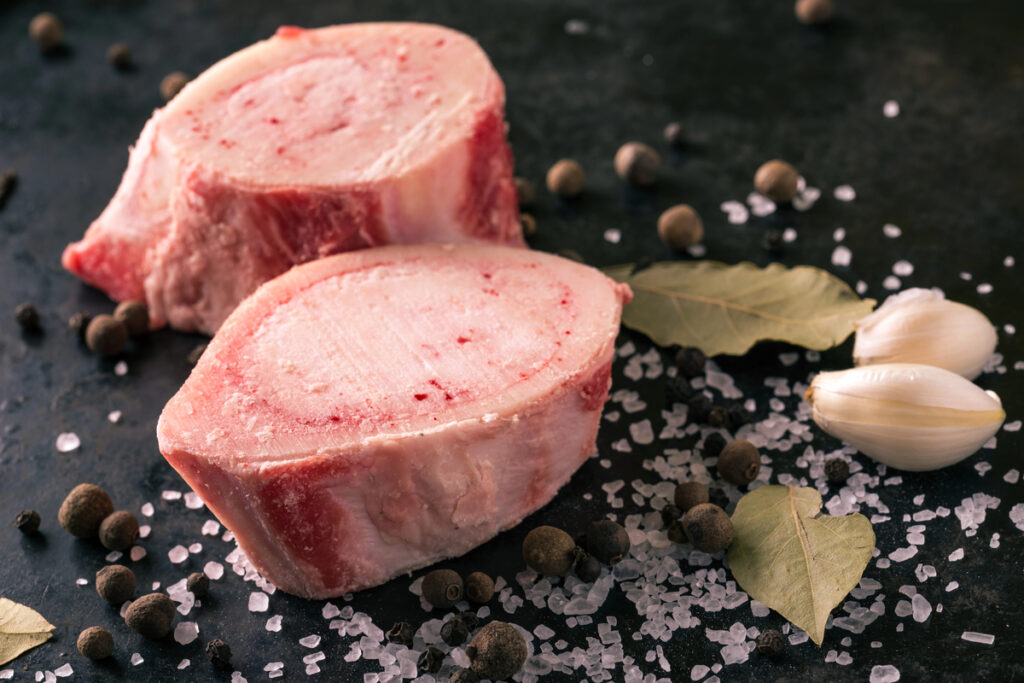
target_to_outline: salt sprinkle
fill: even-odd
[[[65,433],[60,433],[56,439],[56,448],[58,452],[65,453],[73,451],[80,447],[81,443],[79,438],[75,432],[67,432]]]
[[[154,512],[154,507],[151,503],[147,502],[141,506],[141,512],[143,516],[149,517],[153,516]]]
[[[852,253],[850,249],[844,245],[840,245],[835,248],[832,254],[831,259],[832,266],[843,267],[849,266],[852,260]]]
[[[318,647],[321,641],[321,635],[313,634],[299,639],[299,644],[307,648],[312,649]]]
[[[1014,325],[1010,324],[1005,324],[1003,328],[1006,334],[1012,335],[1015,334],[1016,329]]]
[[[107,417],[108,421],[115,424],[121,420],[122,415],[122,411],[118,410],[114,410],[109,413]]]
[[[177,545],[168,552],[168,557],[172,564],[179,564],[183,562],[187,559],[189,554],[188,549],[181,545]]]
[[[1011,422],[1006,423],[1003,427],[1004,430],[1008,432],[1015,432],[1020,431],[1024,423],[1020,420],[1016,420]]]
[[[209,561],[204,567],[203,572],[212,580],[218,580],[224,575],[224,568],[221,563],[214,561]]]
[[[749,217],[748,209],[741,203],[735,200],[732,200],[721,203],[720,207],[721,211],[727,214],[727,219],[729,223],[737,225],[746,223]]]
[[[197,554],[202,552],[202,545],[199,543],[193,543],[188,548],[188,552],[191,554]]]
[[[604,239],[608,242],[614,244],[618,244],[621,239],[621,231],[617,229],[609,229],[604,232]]]
[[[856,292],[860,295],[862,295],[866,293],[868,289],[867,283],[863,281],[857,281],[855,288]]]
[[[184,499],[186,508],[191,509],[198,509],[203,508],[204,504],[200,497],[195,492],[189,491],[184,494]]]
[[[912,614],[914,621],[918,623],[924,623],[930,616],[932,612],[932,607],[928,600],[922,594],[916,594],[912,597],[911,602],[913,611]]]
[[[221,526],[218,521],[212,520],[207,520],[202,527],[201,532],[204,535],[215,536],[219,534]]]
[[[106,555],[105,560],[112,563],[118,561],[123,555],[123,553],[119,551],[112,551]]]
[[[869,679],[869,683],[894,683],[900,680],[901,676],[900,672],[894,665],[874,665],[871,670]]]
[[[161,498],[166,501],[176,501],[182,498],[182,494],[180,491],[172,490],[166,490],[161,493]]]
[[[852,186],[845,184],[836,187],[833,194],[835,198],[841,201],[848,202],[854,200],[856,197],[856,192]]]
[[[128,366],[126,362],[122,360],[117,362],[114,367],[114,374],[118,376],[123,376],[127,374],[128,370]]]
[[[5,680],[12,679],[15,673],[13,669],[5,669],[0,671],[0,680]]]
[[[838,242],[842,242],[846,236],[846,232],[844,228],[840,227],[835,229],[833,233],[833,237],[834,241]]]
[[[983,295],[991,293],[993,290],[993,286],[988,283],[982,283],[977,286],[977,292]]]
[[[884,103],[883,108],[883,115],[887,118],[894,118],[898,116],[900,112],[900,106],[898,102],[894,100],[889,100]]]
[[[269,605],[269,596],[265,593],[257,591],[250,594],[248,604],[249,611],[254,612],[267,612]]]
[[[66,677],[71,676],[74,672],[72,667],[69,663],[65,663],[65,664],[58,668],[54,670],[54,674],[58,677]]]
[[[1013,506],[1009,513],[1009,517],[1011,521],[1019,530],[1024,531],[1024,503],[1020,503]]]
[[[960,278],[965,281],[969,281],[972,280],[972,274],[968,272],[961,272],[959,275]]]
[[[959,583],[955,580],[950,582],[946,585],[945,590],[947,592],[951,592],[959,588]]]
[[[787,243],[791,243],[796,241],[798,234],[796,230],[791,227],[789,227],[783,230],[783,241]]]
[[[894,263],[892,270],[895,275],[902,276],[910,276],[914,271],[914,266],[909,261],[901,260]]]
[[[174,634],[174,640],[181,645],[186,645],[194,641],[198,636],[199,632],[199,628],[196,622],[188,621],[181,622],[175,627]]]
[[[147,553],[146,549],[144,547],[136,545],[131,548],[129,556],[132,561],[135,562],[139,561],[145,557],[146,557]]]
[[[143,663],[144,659],[140,654],[136,652],[131,655],[130,661],[133,666],[137,666]]]
[[[885,224],[882,229],[885,236],[894,239],[900,237],[902,233],[901,229],[897,226],[893,224]]]
[[[183,670],[189,667],[191,663],[189,659],[186,658],[180,661],[176,668],[179,670]]]
[[[1004,258],[1003,263],[1004,267],[1013,267],[1015,264],[1015,258],[1011,255],[1009,255]]]
[[[76,584],[80,586],[84,586],[88,584],[88,580],[84,578],[79,578],[76,580]]]
[[[590,29],[590,25],[587,21],[579,19],[568,19],[564,25],[564,30],[567,35],[583,35],[589,33]]]
[[[265,625],[265,629],[270,632],[277,632],[281,631],[282,625],[283,615],[274,615],[268,619]]]
[[[969,631],[964,631],[961,636],[963,640],[976,643],[988,645],[992,645],[995,640],[995,635]]]
[[[882,283],[884,288],[888,290],[893,291],[897,290],[901,287],[901,283],[900,279],[893,275],[890,275],[885,278]]]
[[[1020,476],[1020,471],[1014,468],[1010,470],[1004,475],[1003,480],[1008,483],[1013,484],[1018,483]]]

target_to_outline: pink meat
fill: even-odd
[[[349,24],[313,30],[284,27],[273,37],[222,60],[197,78],[145,124],[117,193],[80,242],[69,245],[63,255],[63,267],[118,300],[137,299],[148,302],[152,325],[212,333],[247,294],[293,265],[344,251],[393,243],[476,242],[522,246],[510,153],[505,137],[503,84],[479,46],[465,35],[443,27],[409,23]]]
[[[621,309],[632,293],[592,268],[543,253],[504,247],[461,244],[396,246],[352,252],[302,265],[262,286],[226,320],[184,386],[164,408],[157,429],[161,452],[229,529],[262,575],[290,594],[321,598],[378,585],[400,574],[470,550],[547,503],[592,452],[606,395]]]

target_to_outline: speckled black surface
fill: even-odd
[[[160,500],[160,491],[184,487],[157,452],[153,429],[161,407],[187,376],[186,354],[200,338],[160,330],[126,352],[127,377],[89,355],[64,328],[69,314],[110,310],[106,299],[59,269],[59,253],[101,210],[118,184],[130,145],[159,101],[159,78],[175,68],[195,73],[286,23],[308,26],[373,19],[429,20],[459,28],[479,39],[507,84],[511,141],[520,173],[540,182],[547,166],[561,156],[576,156],[590,173],[586,196],[567,206],[541,193],[535,248],[574,248],[596,266],[669,255],[652,228],[659,211],[682,200],[694,205],[706,220],[708,257],[730,262],[769,260],[758,244],[765,226],[796,226],[800,238],[784,250],[783,263],[828,266],[834,227],[845,227],[854,262],[833,271],[849,282],[866,281],[877,298],[894,261],[907,258],[917,268],[905,285],[943,287],[950,297],[978,307],[998,325],[1024,326],[1017,281],[1024,264],[1021,119],[1024,100],[1024,3],[917,0],[896,3],[838,0],[839,16],[829,28],[809,29],[794,22],[788,2],[776,0],[620,3],[505,1],[473,2],[403,1],[278,3],[270,0],[157,2],[55,0],[49,3],[11,1],[0,4],[0,166],[17,168],[20,181],[0,216],[0,520],[10,520],[25,506],[43,513],[43,536],[26,540],[4,521],[0,595],[34,606],[57,626],[54,639],[10,664],[19,681],[71,661],[78,680],[211,680],[219,677],[202,657],[202,642],[219,635],[232,645],[238,667],[250,681],[265,680],[264,663],[281,660],[288,680],[304,679],[300,636],[323,634],[322,680],[362,680],[363,665],[342,662],[351,642],[328,631],[318,603],[276,594],[266,615],[247,612],[248,585],[229,572],[194,615],[202,637],[188,646],[146,642],[129,631],[93,591],[91,578],[106,553],[99,546],[71,539],[56,526],[56,509],[67,490],[84,479],[106,486],[119,507],[156,506],[146,558],[134,565],[141,584],[170,583],[229,551],[230,545],[198,533],[208,513]],[[1024,500],[1024,485],[1002,482],[1008,468],[1021,467],[1019,434],[1001,432],[998,447],[940,472],[904,476],[903,486],[879,488],[896,514],[875,530],[884,553],[905,544],[903,514],[916,494],[926,493],[925,507],[952,506],[978,490],[1003,499],[972,539],[964,537],[954,516],[928,523],[927,542],[915,558],[881,571],[871,564],[866,574],[883,582],[888,613],[842,649],[845,631],[829,630],[823,651],[804,643],[776,664],[759,658],[721,670],[722,680],[866,680],[874,664],[895,664],[907,680],[1013,680],[1022,670],[1024,535],[1008,521],[1009,508]],[[574,530],[608,510],[599,486],[611,478],[654,480],[639,465],[665,442],[617,455],[608,445],[626,434],[627,420],[602,426],[601,453],[614,461],[610,472],[591,459],[549,507],[490,543],[448,564],[464,573],[477,569],[514,578],[522,535],[536,523],[555,522]],[[717,206],[724,200],[745,198],[757,164],[776,155],[794,162],[825,197],[807,214],[785,213],[730,226]],[[630,654],[648,672],[688,681],[692,666],[721,661],[701,628],[680,632],[664,647],[673,672],[643,661],[651,641],[632,642],[628,633],[640,625],[633,606],[616,589],[597,617],[617,614]],[[721,363],[766,411],[765,376],[804,378],[816,369],[846,367],[850,343],[811,363],[783,369],[776,358],[785,345],[769,344]],[[618,145],[631,138],[652,141],[664,154],[663,179],[650,191],[626,189],[614,177],[611,160]],[[403,578],[357,595],[351,603],[385,629],[395,620],[424,617]],[[934,564],[939,574],[918,589],[945,610],[922,625],[893,616],[897,589],[912,583],[917,563]],[[1003,396],[1009,420],[1019,419],[1024,383],[1011,365],[1024,357],[1019,337],[999,333],[1009,372],[980,380]],[[42,8],[60,13],[67,27],[66,51],[43,58],[26,36],[27,21]],[[84,661],[73,648],[78,631],[98,623],[115,632],[116,656],[100,665]],[[782,626],[778,615],[756,620],[745,607],[701,616],[706,627]],[[10,312],[21,301],[34,301],[43,314],[44,336],[22,336]],[[686,122],[694,142],[683,152],[665,150],[659,131],[672,118]],[[106,47],[117,40],[131,44],[137,67],[118,74],[103,61]],[[168,548],[200,539],[205,550],[182,566],[168,563]],[[62,431],[77,431],[84,445],[70,455],[56,452],[53,439]],[[648,382],[643,393],[657,427],[662,401],[659,382]],[[993,648],[961,641],[965,629],[996,634]],[[854,662],[845,668],[822,661],[830,648],[850,651]],[[856,202],[837,202],[830,191],[845,182],[857,188]],[[531,608],[522,608],[511,618],[531,630],[541,617]],[[567,35],[563,26],[570,17],[590,22],[587,35]],[[898,99],[903,112],[895,120],[882,117],[882,103]],[[284,629],[275,635],[263,629],[269,615],[284,614]],[[591,625],[563,636],[578,645],[597,632]],[[881,236],[884,222],[903,227],[900,240]],[[601,234],[611,227],[622,229],[621,244],[606,243]],[[983,459],[994,469],[981,478],[973,466]],[[951,564],[945,557],[959,546],[966,558]],[[120,425],[106,422],[110,410],[124,411]],[[836,443],[819,434],[814,445],[831,450]],[[977,294],[978,282],[992,283],[993,294]],[[146,658],[137,669],[128,662],[132,651]],[[999,549],[988,549],[993,532],[1002,535]],[[174,668],[186,656],[193,665],[182,673]],[[1006,255],[1016,255],[1020,265],[1003,267]],[[949,580],[959,580],[960,590],[944,593]],[[775,458],[778,470],[795,454]],[[615,385],[628,386],[619,366]]]

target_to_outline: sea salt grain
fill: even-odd
[[[885,289],[892,291],[898,290],[901,286],[901,282],[899,278],[893,275],[889,275],[884,279],[882,284]]]
[[[186,508],[191,509],[198,509],[203,508],[204,504],[200,497],[196,493],[189,491],[184,494],[184,499]]]
[[[909,261],[901,260],[893,264],[892,270],[894,274],[903,277],[911,275],[914,271],[914,266]]]
[[[614,244],[618,244],[621,239],[621,231],[617,229],[609,229],[604,232],[604,239],[608,242]]]
[[[199,629],[196,622],[187,621],[181,622],[175,627],[174,634],[174,640],[181,645],[186,645],[192,642],[198,637]]]
[[[844,228],[840,227],[835,229],[833,233],[833,237],[834,241],[838,242],[842,242],[846,236],[846,232]]]
[[[630,425],[629,431],[634,442],[641,445],[651,444],[654,440],[654,433],[650,420],[645,420]]]
[[[1019,530],[1024,531],[1024,502],[1013,506],[1008,514],[1011,521]]]
[[[144,547],[135,545],[131,548],[130,553],[130,558],[133,562],[137,562],[146,557],[147,553],[146,549]]]
[[[872,667],[869,678],[869,683],[894,683],[900,680],[901,676],[900,672],[894,665],[876,665]]]
[[[188,549],[181,545],[177,545],[171,549],[168,553],[169,560],[174,564],[179,564],[185,561],[189,554]]]
[[[930,616],[932,612],[932,607],[928,600],[920,594],[912,596],[911,603],[913,611],[912,616],[915,622],[920,623],[924,623]]]
[[[854,200],[856,197],[856,192],[852,186],[844,184],[836,187],[833,194],[836,199],[841,201],[848,202]]]
[[[852,253],[850,249],[845,246],[841,245],[835,248],[831,257],[831,264],[837,267],[844,267],[849,266],[852,260]]]
[[[1013,484],[1018,483],[1020,476],[1020,471],[1014,468],[1010,470],[1004,475],[1003,480],[1008,483]]]
[[[1020,431],[1024,423],[1020,420],[1014,420],[1016,421],[1009,422],[1004,425],[1003,429],[1008,432],[1015,432]]]
[[[991,293],[993,290],[993,286],[988,283],[982,283],[977,286],[977,292],[983,295]]]
[[[110,563],[117,562],[123,555],[123,553],[119,551],[113,551],[108,553],[105,558],[107,562],[112,562]]]
[[[54,674],[58,677],[66,677],[70,676],[74,673],[73,669],[71,665],[66,663],[53,671]]]
[[[995,642],[995,637],[994,635],[970,631],[966,631],[962,633],[962,639],[969,642],[977,643],[987,645],[991,645]]]
[[[166,501],[176,501],[182,499],[182,494],[180,491],[172,490],[166,490],[161,493],[161,498]]]
[[[122,360],[117,362],[114,367],[114,374],[118,376],[123,376],[127,374],[128,370],[128,366],[126,362]]]
[[[794,228],[790,227],[784,229],[783,234],[783,241],[786,243],[790,243],[795,242],[798,236],[797,232]]]
[[[1004,258],[1003,265],[1006,267],[1013,267],[1015,264],[1015,260],[1013,256],[1007,256]]]
[[[137,666],[144,662],[143,658],[140,654],[136,652],[131,655],[130,661],[133,666]]]
[[[0,671],[0,680],[8,680],[13,678],[15,673],[13,669],[5,669]]]
[[[80,447],[81,442],[78,436],[73,432],[67,432],[65,433],[60,433],[56,439],[56,448],[58,452],[65,453],[73,451]]]
[[[190,659],[185,659],[181,660],[177,666],[177,670],[184,670],[190,666]]]
[[[299,644],[307,648],[312,649],[318,647],[321,641],[321,636],[314,634],[302,638],[298,640]]]
[[[122,415],[122,411],[118,410],[109,412],[107,417],[108,421],[115,424],[121,420]]]
[[[203,535],[214,536],[219,535],[221,527],[217,521],[213,520],[207,520],[203,525],[201,532]]]
[[[901,229],[897,226],[893,224],[885,224],[883,227],[883,234],[887,237],[894,239],[900,237],[902,233]]]
[[[209,561],[204,567],[203,572],[212,580],[218,580],[224,575],[224,568],[221,563],[214,561]]]
[[[147,502],[142,505],[140,509],[143,516],[149,517],[153,516],[154,512],[154,507],[151,503]]]
[[[900,106],[898,102],[894,100],[889,100],[884,103],[883,108],[883,115],[887,118],[896,118],[900,113]]]
[[[254,612],[267,612],[269,605],[269,597],[266,593],[260,592],[252,592],[249,597],[248,606],[249,611]]]

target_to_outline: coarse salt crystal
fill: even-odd
[[[1015,468],[1011,469],[1004,475],[1003,480],[1008,483],[1013,484],[1017,483],[1020,478],[1020,472]]]
[[[140,654],[136,652],[131,655],[130,661],[133,666],[137,666],[144,662],[143,658]]]
[[[887,118],[894,118],[898,116],[900,112],[900,104],[895,100],[887,100],[883,106],[883,115]]]
[[[84,586],[88,584],[88,580],[84,578],[79,578],[76,580],[76,584],[80,586]]]
[[[265,625],[265,629],[270,632],[278,632],[282,630],[282,625],[283,615],[274,615],[268,619]]]
[[[1003,327],[1005,333],[1009,335],[1015,334],[1016,330],[1015,326],[1011,324],[1005,324]]]
[[[154,507],[151,503],[147,502],[142,505],[140,509],[143,516],[149,517],[153,516],[154,512]]]
[[[188,549],[181,545],[177,545],[171,549],[168,553],[169,560],[174,564],[179,564],[183,562],[187,559],[189,554]]]
[[[161,498],[166,501],[176,501],[182,498],[182,494],[180,491],[172,490],[166,490],[161,493]]]
[[[248,604],[249,611],[254,612],[267,612],[269,605],[269,596],[265,593],[259,591],[250,593]]]
[[[115,424],[121,420],[122,415],[122,411],[118,410],[114,410],[109,413],[107,417],[108,421]]]
[[[184,499],[186,508],[191,509],[201,509],[205,504],[196,492],[189,491],[184,494]]]
[[[832,254],[831,259],[832,266],[843,267],[849,266],[852,260],[852,253],[850,249],[844,245],[840,245],[835,248]]]
[[[1011,255],[1009,255],[1004,258],[1003,265],[1006,267],[1013,267],[1015,264],[1015,258]]]
[[[1003,429],[1008,432],[1016,432],[1021,430],[1023,424],[1021,420],[1017,420],[1004,424]]]
[[[76,433],[72,432],[67,432],[65,433],[60,433],[56,439],[56,448],[58,452],[65,453],[73,451],[79,448],[82,443]]]
[[[194,641],[198,636],[199,632],[199,628],[196,622],[188,621],[181,622],[175,627],[174,634],[174,640],[181,645],[186,645]]]
[[[1013,506],[1008,514],[1011,521],[1019,530],[1024,531],[1024,502]]]
[[[307,648],[312,649],[318,647],[321,641],[321,637],[316,634],[312,634],[299,639],[299,644]]]
[[[977,286],[977,292],[984,295],[993,292],[993,286],[988,283],[982,283]]]
[[[618,244],[621,239],[621,231],[617,229],[609,229],[604,232],[604,239],[608,242],[614,244]]]
[[[0,671],[0,680],[8,680],[13,678],[15,673],[13,669],[5,669]]]
[[[114,367],[114,374],[118,376],[123,376],[127,374],[128,370],[128,366],[126,362],[122,360],[117,362]]]
[[[211,580],[218,580],[223,576],[224,568],[220,562],[213,561],[205,563],[203,571]]]
[[[191,554],[197,554],[202,552],[202,545],[199,543],[192,543],[188,548],[188,552]]]
[[[634,442],[641,445],[653,443],[654,439],[654,432],[650,420],[646,419],[640,422],[631,424],[629,428],[630,434]]]
[[[135,562],[139,561],[145,557],[146,557],[147,553],[146,549],[144,547],[136,545],[131,548],[129,556],[132,561]]]
[[[181,660],[177,666],[177,670],[184,670],[190,666],[190,659],[186,658]]]
[[[876,665],[872,667],[869,678],[869,683],[894,683],[900,680],[901,676],[900,672],[894,665]]]
[[[963,640],[970,642],[988,645],[992,645],[995,640],[995,635],[969,631],[964,631],[961,636]]]
[[[883,234],[887,237],[894,239],[900,237],[902,233],[901,229],[897,226],[893,224],[885,224],[883,227]]]
[[[212,520],[208,520],[204,522],[201,532],[204,535],[215,536],[219,534],[221,527],[218,521]]]
[[[856,283],[855,290],[860,296],[866,293],[868,289],[867,283],[861,280]]]
[[[841,242],[845,239],[846,233],[845,229],[841,227],[835,229],[833,233],[833,238],[835,242]]]
[[[901,286],[901,282],[899,278],[893,275],[889,275],[884,279],[882,284],[884,288],[891,291],[898,290]]]
[[[107,562],[117,562],[123,555],[123,553],[119,551],[112,551],[107,554],[105,558]]]
[[[901,260],[893,264],[892,270],[895,275],[903,277],[911,275],[914,271],[914,266],[909,261]]]
[[[834,197],[838,200],[846,202],[853,201],[856,197],[856,192],[852,186],[845,184],[836,187],[834,190]]]
[[[787,243],[791,243],[796,241],[798,234],[795,228],[789,227],[784,229],[783,234],[783,241]]]
[[[72,667],[68,662],[63,665],[55,669],[53,673],[58,677],[66,677],[71,676],[74,672]]]

